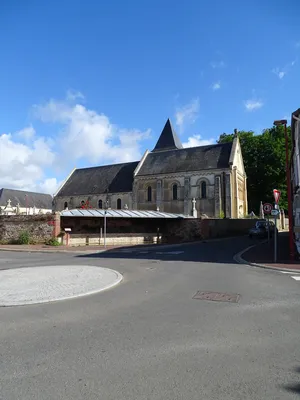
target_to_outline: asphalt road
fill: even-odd
[[[53,303],[0,309],[0,400],[7,400],[83,400],[103,399],[108,400],[176,400],[297,399],[300,395],[300,283],[287,274],[235,264],[232,256],[249,245],[247,237],[160,250],[154,249],[147,253],[126,253],[114,252],[82,256],[67,254],[49,254],[0,252],[0,268],[72,264],[95,265],[116,269],[124,275],[124,281],[114,288],[98,294],[81,298]],[[207,291],[240,294],[239,303],[232,303],[192,299],[197,291]]]

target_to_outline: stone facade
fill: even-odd
[[[133,193],[131,192],[126,192],[124,193],[119,193],[105,194],[101,193],[97,194],[89,195],[71,196],[55,197],[53,203],[53,209],[56,211],[61,211],[67,208],[72,209],[79,208],[84,201],[84,203],[88,202],[90,207],[95,209],[100,208],[105,208],[106,203],[109,208],[118,209],[118,200],[122,201],[121,202],[121,209],[128,207],[128,209],[133,209],[133,199],[132,201]],[[98,207],[102,205],[102,207]]]

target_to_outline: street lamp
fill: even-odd
[[[292,204],[291,181],[290,171],[289,164],[289,155],[287,127],[287,120],[283,119],[284,120],[275,120],[274,123],[275,126],[284,126],[285,141],[286,161],[286,175],[287,185],[288,203],[288,207],[289,229],[289,244],[290,260],[293,261],[295,256],[294,250],[293,227],[293,218],[292,213],[293,215]]]

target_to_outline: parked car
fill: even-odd
[[[262,219],[255,222],[255,226],[249,230],[249,237],[251,238],[255,237],[260,238],[267,238],[268,236],[268,222],[266,219]],[[274,234],[275,230],[275,228],[278,233],[278,229],[275,226],[274,222],[270,220],[269,222],[270,236],[271,238]]]

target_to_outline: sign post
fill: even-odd
[[[107,230],[106,223],[107,223],[106,218],[107,211],[105,209],[104,214],[104,248],[106,248],[106,228]]]
[[[267,222],[268,232],[268,244],[270,241],[270,228],[269,219],[269,215],[271,212],[273,208],[272,204],[270,203],[264,203],[263,205],[263,209],[264,215],[265,213],[267,215],[267,219],[268,223]]]
[[[275,224],[274,233],[274,263],[278,262],[277,261],[277,248],[278,244],[277,243],[277,220],[279,212],[279,208],[278,204],[281,196],[281,192],[279,190],[275,189],[274,188],[273,192],[275,203],[275,208],[272,212],[272,214],[274,217],[274,226]]]

